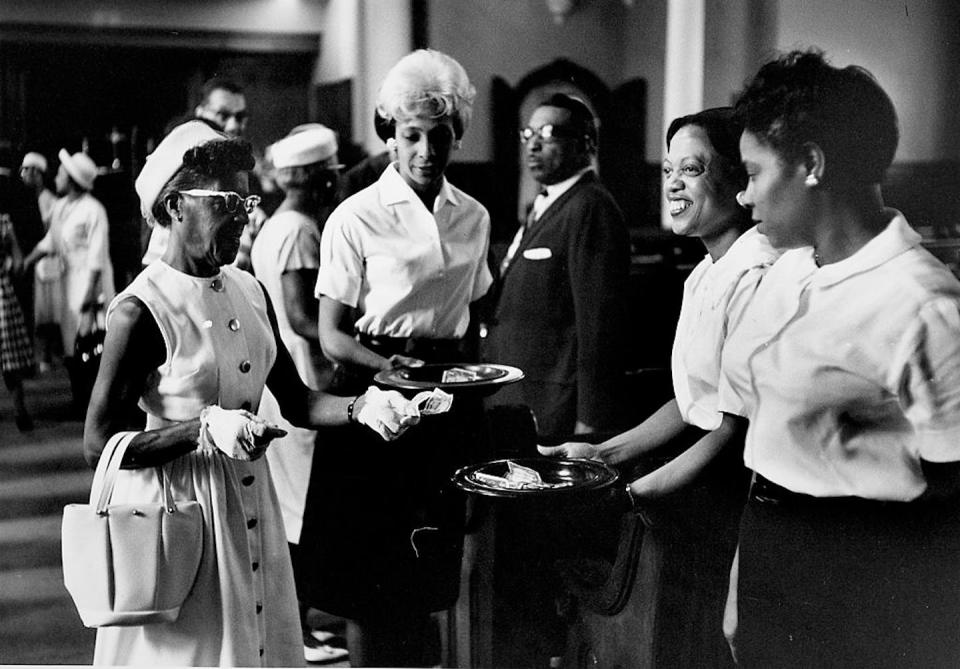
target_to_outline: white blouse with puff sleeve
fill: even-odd
[[[685,422],[705,430],[713,430],[720,426],[721,415],[718,409],[718,392],[721,354],[730,324],[734,323],[752,297],[764,272],[779,255],[766,238],[753,227],[739,237],[723,256],[714,261],[709,254],[696,266],[684,283],[683,298],[672,351],[671,364],[674,392],[680,413]],[[736,411],[728,406],[726,412],[742,415],[742,410]]]
[[[728,338],[722,361],[720,408],[745,405],[750,423],[744,453],[745,464],[766,478],[793,491],[816,496],[856,496],[869,499],[910,501],[927,489],[920,462],[960,462],[960,283],[943,264],[920,246],[920,238],[898,211],[888,209],[889,222],[885,230],[845,260],[818,268],[809,247],[786,252],[766,275],[744,317]]]

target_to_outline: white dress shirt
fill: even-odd
[[[719,408],[744,402],[750,422],[744,453],[745,464],[766,478],[793,491],[819,496],[845,496],[904,501],[914,499],[927,489],[919,461],[960,462],[960,283],[941,262],[920,246],[920,238],[898,211],[888,210],[888,227],[852,256],[818,269],[810,247],[787,252],[767,273],[741,321],[728,338],[723,357]]]
[[[721,355],[729,324],[735,322],[757,288],[763,273],[779,255],[766,238],[753,227],[739,237],[715,263],[709,254],[696,266],[684,283],[683,298],[672,351],[671,368],[675,397],[684,422],[706,430],[719,428],[722,416],[718,409],[718,391]],[[727,412],[743,416],[744,410],[727,406]]]
[[[376,183],[347,199],[328,218],[321,239],[321,262],[316,289],[316,296],[325,295],[351,307],[357,307],[360,313],[355,325],[358,332],[376,336],[415,337],[442,339],[463,337],[469,322],[469,304],[483,296],[493,281],[487,264],[490,224],[489,214],[479,202],[445,180],[431,212],[402,178],[394,164],[387,168]]]

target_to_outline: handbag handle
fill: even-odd
[[[109,438],[100,456],[92,484],[89,503],[95,505],[96,515],[105,515],[116,483],[116,479],[125,453],[131,441],[140,432],[134,431],[117,432]],[[168,478],[164,475],[162,466],[157,466],[156,470],[164,495],[164,505],[168,513],[173,513],[177,510],[172,497]]]

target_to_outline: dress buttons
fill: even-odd
[[[247,411],[251,411],[252,409],[252,404],[250,401],[246,401],[241,404],[240,408],[243,410]]]
[[[247,520],[247,527],[248,529],[252,529],[256,527],[258,522],[256,518],[252,518]]]
[[[263,610],[263,606],[261,602],[257,602],[255,608],[256,614],[260,614]]]
[[[260,648],[259,651],[259,655],[262,657],[264,654],[264,648]]]
[[[250,360],[243,360],[239,365],[239,371],[245,374],[250,371],[252,366]]]
[[[252,571],[256,572],[259,568],[259,562],[253,562],[251,565]]]
[[[228,321],[227,325],[230,330],[235,332],[240,329],[240,324],[238,319],[233,318]]]
[[[219,276],[211,281],[210,285],[211,289],[217,292],[222,292],[224,289],[223,281]]]
[[[255,480],[255,478],[253,475],[249,475],[242,478],[241,481],[244,486],[249,486],[253,484]]]

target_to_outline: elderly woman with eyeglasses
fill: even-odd
[[[328,218],[321,239],[321,257],[316,290],[319,301],[319,336],[325,355],[356,373],[364,385],[377,372],[401,365],[470,361],[471,305],[485,294],[493,281],[486,263],[490,223],[486,208],[445,179],[445,170],[470,121],[475,90],[462,66],[449,56],[432,50],[418,50],[401,59],[387,74],[377,97],[378,130],[394,157],[377,182],[344,201]],[[318,608],[350,618],[348,641],[352,666],[422,666],[429,612],[447,608],[457,599],[463,534],[463,499],[446,485],[455,468],[464,463],[480,406],[456,397],[450,415],[435,417],[399,442],[395,450],[357,459],[357,449],[337,449],[335,456],[349,477],[332,468],[322,487],[329,504],[322,526],[303,532],[318,537],[322,558],[314,600]],[[355,442],[356,435],[344,434],[344,441]]]
[[[249,143],[230,138],[195,120],[173,130],[150,157],[135,184],[145,217],[170,229],[170,242],[162,258],[149,265],[110,305],[102,361],[86,420],[83,445],[89,462],[95,463],[111,435],[130,430],[146,429],[132,438],[113,501],[145,500],[160,494],[154,467],[162,467],[177,500],[198,500],[204,513],[204,551],[197,579],[175,622],[99,629],[94,663],[116,665],[227,666],[294,666],[303,664],[301,633],[291,565],[279,506],[264,454],[270,440],[283,432],[255,417],[264,386],[270,388],[286,418],[294,425],[308,428],[360,420],[389,440],[400,435],[411,421],[383,403],[379,392],[353,399],[336,397],[304,387],[279,334],[276,315],[265,290],[251,275],[229,266],[237,254],[241,231],[258,198],[248,195],[248,172],[254,165]],[[393,401],[403,401],[398,393],[389,393]]]

